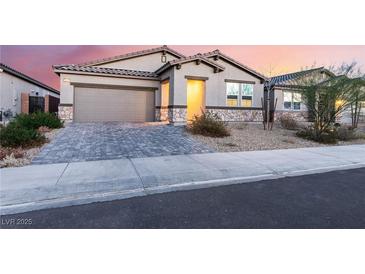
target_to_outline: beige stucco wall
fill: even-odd
[[[4,110],[11,109],[14,115],[21,112],[21,93],[27,93],[35,96],[38,91],[38,96],[53,95],[51,96],[59,98],[59,95],[48,90],[26,81],[10,74],[4,71],[0,72],[0,110]]]
[[[96,65],[100,67],[116,68],[125,69],[136,70],[140,70],[153,72],[157,70],[159,68],[165,64],[161,62],[161,58],[162,54],[163,53],[160,52],[156,53],[143,56],[136,57],[124,60],[108,63],[101,65]],[[167,62],[171,60],[178,59],[172,55],[168,53],[166,53]]]
[[[284,109],[284,93],[282,92],[286,91],[290,92],[291,90],[286,89],[286,90],[279,89],[275,89],[274,91],[275,95],[275,101],[277,97],[277,101],[278,99],[277,103],[276,110],[280,111],[284,110],[287,111],[291,111],[293,112],[298,111],[300,110],[290,110]],[[307,110],[307,108],[303,102],[302,101],[300,111],[308,111]],[[296,91],[291,91],[294,92]]]
[[[61,85],[60,84],[61,96],[60,104],[73,104],[74,98],[74,86],[76,83],[93,84],[111,85],[122,86],[128,86],[147,87],[156,88],[156,100],[159,95],[160,81],[156,80],[133,79],[127,78],[111,77],[107,77],[88,75],[66,74],[61,73],[60,77]]]
[[[172,69],[170,69],[165,71],[160,75],[161,80],[169,79],[170,90],[169,95],[169,105],[173,105],[174,99],[173,100],[174,96],[174,70]],[[161,104],[161,97],[160,93],[157,94],[156,99],[156,106],[160,106]],[[158,92],[160,92],[159,90]]]
[[[261,98],[263,97],[264,85],[260,83],[260,79],[259,79],[232,65],[222,60],[216,61],[225,67],[224,71],[215,74],[213,68],[202,63],[198,65],[194,62],[183,64],[179,70],[174,67],[174,105],[186,105],[187,85],[187,80],[184,76],[191,76],[206,77],[210,78],[206,82],[206,106],[226,106],[226,84],[225,79],[244,81],[251,81],[255,82],[254,87],[252,107],[261,107]]]

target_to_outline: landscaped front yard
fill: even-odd
[[[52,140],[63,124],[56,115],[52,113],[37,112],[30,114],[19,114],[5,126],[1,125],[0,132],[0,168],[5,167],[15,167],[29,164],[32,160],[40,151],[44,144]]]
[[[48,132],[41,133],[45,136],[45,143],[41,144],[38,146],[28,148],[24,148],[20,147],[16,148],[4,147],[0,145],[0,168],[7,167],[17,167],[26,165],[30,164],[32,160],[35,156],[39,154],[40,150],[48,143],[52,141],[59,131],[61,129],[53,129]]]
[[[283,149],[309,147],[328,146],[328,145],[319,143],[301,138],[296,136],[296,130],[289,130],[282,128],[277,124],[272,131],[265,131],[262,124],[250,123],[240,123],[238,124],[232,124],[228,125],[231,135],[227,137],[220,138],[208,137],[200,135],[190,135],[195,139],[209,146],[213,149],[219,152],[232,152],[241,151],[264,150]],[[356,139],[348,141],[339,141],[336,145],[365,144],[365,138],[360,139]]]

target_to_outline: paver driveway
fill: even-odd
[[[47,144],[37,156],[32,161],[33,164],[43,164],[99,160],[125,158],[133,158],[159,156],[213,152],[210,148],[189,137],[184,131],[184,127],[177,127],[169,125],[156,125],[113,123],[73,123],[63,128],[51,143]]]

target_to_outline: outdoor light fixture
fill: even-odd
[[[161,61],[162,63],[166,63],[167,59],[166,55],[164,52],[161,56]]]

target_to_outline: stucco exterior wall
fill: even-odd
[[[173,105],[186,105],[187,95],[187,80],[184,76],[189,76],[208,77],[209,79],[205,81],[206,83],[206,106],[215,106],[226,107],[226,79],[241,81],[251,81],[255,82],[254,86],[252,107],[261,107],[261,98],[263,97],[264,85],[259,82],[261,80],[232,65],[220,59],[218,62],[226,68],[223,72],[215,73],[213,68],[202,63],[198,65],[194,62],[183,64],[180,69],[174,68],[174,86],[173,90],[174,96]]]
[[[299,110],[290,110],[284,109],[284,93],[282,92],[286,91],[291,92],[295,92],[294,90],[284,89],[286,90],[280,89],[275,89],[274,92],[275,96],[275,100],[278,99],[277,102],[276,110],[281,111],[295,112],[300,111],[307,111],[307,107],[306,106],[302,101],[301,105],[301,109]]]
[[[159,68],[165,64],[161,62],[161,58],[162,54],[163,53],[159,52],[143,56],[136,57],[124,60],[117,61],[100,65],[97,65],[98,67],[117,68],[134,70],[138,70],[154,72],[155,71]],[[166,53],[166,62],[176,59],[178,58],[168,53]]]
[[[35,96],[38,91],[38,96],[45,97],[43,96],[50,95],[59,99],[59,95],[44,88],[31,83],[10,74],[4,71],[0,73],[0,110],[4,111],[9,109],[15,114],[21,113],[21,93],[27,93]]]
[[[160,80],[152,80],[136,79],[113,77],[108,77],[88,75],[66,74],[61,74],[60,76],[61,86],[60,84],[61,97],[60,104],[74,104],[74,85],[77,85],[77,83],[89,84],[91,85],[95,84],[104,85],[127,86],[148,87],[152,88],[156,88],[156,99],[158,99],[160,84]]]
[[[170,88],[169,97],[169,105],[173,105],[174,99],[173,101],[174,93],[174,70],[172,69],[170,69],[163,72],[160,77],[161,79],[161,81],[168,79],[169,81],[169,90]],[[161,94],[159,89],[158,91],[158,95],[156,91],[156,98],[155,103],[156,101],[156,106],[161,106]]]

